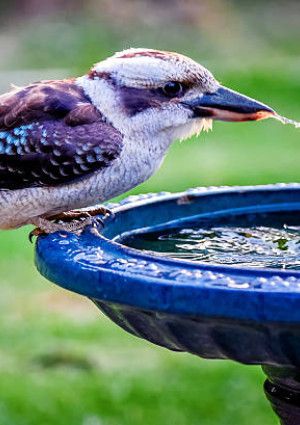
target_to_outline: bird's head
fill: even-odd
[[[147,134],[154,137],[160,133],[166,134],[171,140],[179,138],[183,139],[200,132],[202,128],[210,128],[212,120],[235,121],[257,120],[266,118],[274,113],[272,109],[265,105],[222,86],[218,82],[208,70],[188,57],[176,53],[146,49],[129,49],[114,55],[94,65],[89,74],[81,78],[79,82],[83,87],[91,100],[114,126],[124,133],[133,132]]]

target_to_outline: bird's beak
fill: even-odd
[[[242,121],[259,120],[267,118],[275,114],[275,113],[271,108],[266,105],[246,96],[240,94],[221,85],[214,93],[206,93],[198,98],[183,102],[192,109],[195,117],[211,118],[216,120],[229,121]]]

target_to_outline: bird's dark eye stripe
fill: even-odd
[[[169,81],[163,86],[161,90],[162,90],[163,94],[169,97],[176,97],[182,95],[184,90],[184,87],[182,83],[174,81]]]

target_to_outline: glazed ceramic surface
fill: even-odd
[[[126,235],[145,230],[158,230],[184,225],[192,225],[202,220],[212,219],[244,214],[292,213],[300,215],[300,184],[280,184],[267,186],[241,187],[199,188],[176,194],[162,193],[130,197],[119,204],[110,205],[116,216],[105,220],[104,227],[88,228],[80,236],[61,232],[39,237],[36,247],[36,264],[41,274],[58,285],[91,298],[105,314],[128,332],[173,350],[185,351],[207,358],[229,358],[245,363],[291,366],[300,366],[300,270],[262,269],[200,263],[172,259],[127,247],[118,242]]]

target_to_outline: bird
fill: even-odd
[[[104,206],[91,208],[127,191],[145,181],[160,167],[170,145],[177,139],[186,139],[211,127],[213,120],[238,122],[264,119],[274,115],[273,109],[266,105],[221,85],[209,70],[192,59],[179,53],[143,48],[130,48],[117,53],[97,63],[83,76],[58,80],[42,80],[23,87],[12,86],[11,90],[0,97],[0,229],[11,229],[30,224],[36,226],[35,235],[60,231],[79,232],[92,222],[95,215],[110,213]]]

